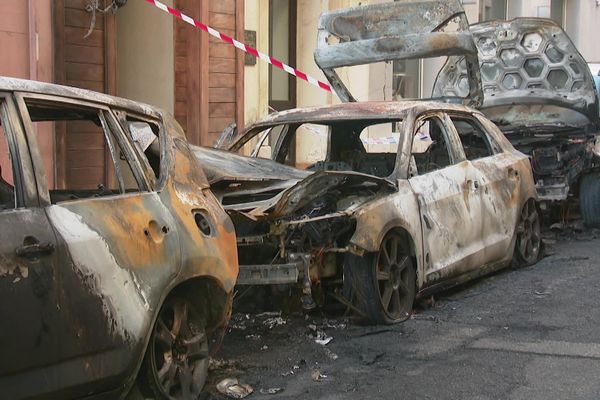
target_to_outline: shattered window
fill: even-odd
[[[16,203],[15,198],[14,184],[12,162],[12,158],[9,149],[5,131],[2,123],[0,120],[0,211],[15,208]]]
[[[52,122],[57,125],[57,146],[54,165],[46,166],[45,177],[51,177],[56,170],[57,176],[55,182],[47,181],[52,203],[95,197],[100,197],[141,191],[132,168],[127,152],[124,148],[122,138],[117,136],[110,127],[103,110],[84,106],[60,103],[52,101],[27,99],[26,103],[34,132],[38,132],[42,141],[46,132],[42,127],[45,123]]]
[[[139,154],[144,156],[153,173],[156,180],[158,180],[160,176],[161,152],[161,147],[159,137],[159,127],[157,123],[139,120],[128,116],[125,119],[125,125],[132,141],[134,144]]]
[[[451,119],[458,133],[464,149],[465,155],[468,160],[474,160],[485,157],[492,156],[494,152],[487,136],[477,122],[467,118],[461,118],[450,116]]]

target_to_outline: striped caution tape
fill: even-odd
[[[178,10],[168,6],[157,0],[146,0],[146,2],[151,4],[159,9],[172,15],[197,28],[202,30],[219,39],[234,46],[239,49],[256,57],[263,61],[276,67],[290,74],[324,90],[331,92],[331,86],[308,75],[270,56],[259,51],[251,46],[247,45],[204,24],[192,18]]]

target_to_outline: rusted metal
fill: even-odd
[[[464,96],[465,104],[478,106],[483,98],[481,88],[477,57],[477,49],[468,28],[468,22],[460,1],[454,0],[439,2],[416,0],[404,0],[394,2],[357,7],[327,12],[322,15],[319,21],[318,46],[314,53],[315,61],[323,71],[342,101],[347,102],[356,101],[339,77],[335,69],[340,67],[353,66],[385,61],[426,58],[454,55],[462,55],[467,61],[466,66],[465,83],[468,89],[468,95]]]
[[[23,195],[15,210],[0,210],[0,292],[2,296],[0,315],[4,328],[0,336],[3,355],[0,361],[0,392],[8,398],[51,397],[76,397],[113,391],[115,398],[130,387],[140,366],[157,314],[166,298],[173,295],[188,298],[202,317],[209,332],[217,329],[229,318],[233,291],[238,272],[237,251],[234,225],[210,190],[202,168],[186,142],[184,132],[171,115],[153,107],[80,89],[0,77],[0,86],[3,126],[15,143],[14,166],[19,172],[16,187]],[[140,187],[139,191],[106,195],[99,191],[95,197],[77,198],[77,192],[60,191],[60,196],[47,186],[40,152],[26,102],[41,100],[59,110],[63,107],[90,107],[102,111],[104,127],[122,140],[120,157],[126,158]],[[121,113],[154,122],[160,129],[160,177],[156,178],[141,154],[136,151],[126,126],[115,116]],[[209,222],[209,234],[199,228],[196,218],[199,213]]]

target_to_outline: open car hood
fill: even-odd
[[[479,108],[504,131],[518,130],[524,127],[540,127],[554,125],[558,127],[581,127],[591,123],[598,124],[598,99],[591,74],[584,59],[563,29],[552,20],[536,18],[517,18],[510,21],[490,21],[473,25],[470,29],[477,45],[484,96],[483,105]],[[463,96],[468,94],[458,83],[456,78],[467,74],[462,56],[452,56],[447,62],[438,75],[434,88],[433,96]]]
[[[468,22],[460,0],[435,1],[431,0],[400,0],[393,2],[356,7],[327,12],[321,15],[318,28],[318,46],[314,53],[315,60],[342,101],[351,102],[356,100],[336,73],[335,68],[360,65],[393,60],[428,58],[443,56],[461,56],[465,61],[466,81],[461,83],[467,88],[467,92],[462,95],[464,104],[478,106],[482,100],[481,85],[477,57],[477,49],[468,27]]]

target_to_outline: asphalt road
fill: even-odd
[[[600,235],[588,232],[574,236],[566,235],[549,248],[549,255],[533,267],[501,272],[436,297],[433,304],[417,312],[410,320],[395,326],[364,327],[339,317],[327,319],[322,315],[306,317],[299,315],[282,317],[236,314],[231,328],[225,339],[217,362],[211,372],[206,398],[222,398],[216,394],[215,383],[226,377],[237,378],[253,387],[252,399],[525,399],[600,399]],[[314,343],[315,327],[333,340],[327,346]],[[279,389],[277,395],[262,394],[268,389]]]

